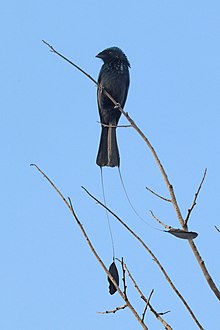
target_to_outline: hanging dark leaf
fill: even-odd
[[[195,239],[198,235],[198,233],[190,231],[189,233],[189,231],[185,231],[180,229],[171,229],[167,231],[165,231],[179,238],[184,239],[191,239],[189,240]]]
[[[109,268],[109,271],[112,276],[115,280],[117,284],[118,286],[119,284],[119,276],[118,271],[116,267],[115,262],[113,261]],[[114,285],[108,276],[109,288],[109,293],[112,295],[117,291]]]

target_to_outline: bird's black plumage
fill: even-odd
[[[115,262],[113,261],[109,268],[109,271],[112,276],[116,282],[119,287],[119,276],[117,268]],[[109,288],[109,292],[112,296],[117,290],[115,286],[109,277],[108,276]]]
[[[121,116],[121,112],[110,100],[104,93],[103,88],[112,96],[117,103],[124,107],[127,96],[129,85],[129,69],[130,65],[126,56],[119,47],[112,47],[106,49],[99,53],[96,57],[101,58],[104,63],[100,71],[98,79],[99,86],[97,92],[97,99],[100,118],[102,124],[100,143],[96,162],[100,167],[105,166],[115,167],[120,165],[120,160],[116,136],[116,127]]]

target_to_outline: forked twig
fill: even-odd
[[[152,210],[149,211],[154,219],[161,225],[165,228],[169,230],[173,227],[167,225],[157,218],[154,214]]]
[[[137,283],[134,279],[134,278],[131,273],[126,264],[124,264],[124,268],[125,268],[128,274],[128,275],[132,282],[135,288],[139,294],[141,298],[146,304],[145,308],[145,310],[147,306],[148,306],[150,310],[159,321],[164,325],[165,329],[170,330],[172,330],[171,326],[160,316],[162,315],[161,313],[157,313],[155,309],[152,306],[150,302],[150,299],[153,293],[153,289],[147,299],[139,287]],[[142,315],[142,321],[144,318],[144,312]],[[164,314],[167,313],[166,311]],[[145,312],[146,314],[146,311]]]
[[[140,237],[123,221],[122,221],[120,217],[115,214],[112,210],[105,205],[88,191],[85,187],[82,187],[89,196],[104,208],[111,214],[137,239],[151,256],[158,266],[162,272],[168,282],[174,291],[180,299],[186,308],[197,325],[200,329],[203,329],[202,325],[199,322],[195,315],[186,301],[179,291],[177,289],[158,259],[155,255]]]
[[[158,156],[150,142],[144,134],[135,123],[131,118],[116,101],[112,97],[108,92],[104,90],[105,94],[122,113],[145,142],[150,150],[159,168],[161,173],[169,192],[171,198],[172,204],[175,210],[178,219],[182,227],[182,228],[187,227],[183,218],[178,204],[176,198],[173,187],[170,182],[162,164]],[[215,294],[220,301],[220,293],[209,273],[206,267],[204,262],[201,257],[195,244],[193,241],[190,240],[188,241],[202,271],[211,289]],[[58,52],[50,45],[47,42],[43,41],[50,49],[54,53],[61,57],[79,70],[95,83],[97,85],[98,85],[96,81],[89,75],[83,70],[81,68]]]
[[[117,311],[125,309],[127,306],[126,302],[124,305],[117,307],[114,309],[101,312],[97,312],[97,314],[105,314],[116,313]]]
[[[191,207],[188,210],[188,211],[185,221],[185,225],[187,228],[188,221],[192,211],[196,205],[196,203],[199,193],[201,189],[207,173],[207,167],[204,172],[203,176],[197,191],[195,194]]]
[[[68,202],[60,191],[45,173],[35,164],[30,164],[33,166],[43,175],[55,190],[61,198],[65,203],[68,208],[71,212],[79,227],[91,250],[98,261],[107,275],[111,280],[122,298],[126,303],[126,304],[142,327],[144,329],[148,329],[146,325],[142,321],[138,314],[130,302],[118,286],[115,280],[104,264],[94,248],[83,226],[79,220],[73,208],[70,197],[68,198]],[[199,322],[192,311],[187,303],[179,292],[175,287],[171,280],[162,266],[156,257],[141,239],[113,212],[106,206],[93,196],[84,188],[83,188],[89,195],[101,205],[105,208],[127,229],[136,237],[150,254],[153,258],[153,259],[158,265],[165,276],[165,277],[173,289],[182,301],[189,312],[193,319],[200,329],[203,329]]]
[[[123,265],[124,265],[123,259],[122,257],[122,261],[117,258],[116,259],[121,263],[122,269],[122,273],[123,291],[125,299],[124,299],[126,302],[127,298],[127,288],[125,276],[125,269]],[[109,310],[102,312],[97,312],[100,314],[104,314],[115,313],[120,310],[125,309],[127,307],[127,303],[124,304],[124,305],[117,307],[111,310]],[[142,321],[143,322],[144,322],[143,318]]]
[[[128,114],[128,113],[124,111],[120,104],[118,104],[110,94],[103,88],[105,94],[112,102],[122,113],[126,118],[133,128],[134,128],[144,141],[150,150],[160,171],[164,181],[166,185],[170,195],[170,199],[176,213],[178,219],[183,229],[186,229],[186,224],[181,213],[179,206],[177,202],[173,187],[168,178],[168,176],[155,150],[149,140],[145,135]],[[205,277],[205,278],[211,289],[220,301],[220,293],[218,289],[208,271],[203,260],[202,259],[196,246],[194,242],[188,241],[190,245],[196,259]],[[43,43],[49,47],[51,51],[59,56],[72,65],[90,79],[94,83],[99,87],[100,87],[94,78],[93,78],[86,72],[73,62],[71,61],[56,50],[50,44],[43,40]]]
[[[126,304],[133,314],[143,329],[147,330],[148,329],[144,322],[143,323],[137,312],[132,305],[128,299],[120,289],[117,284],[114,278],[108,270],[99,256],[92,244],[84,228],[76,214],[73,208],[72,203],[70,198],[68,196],[68,202],[66,199],[55,185],[43,171],[35,164],[31,164],[31,166],[34,166],[47,180],[55,190],[65,203],[68,208],[71,212],[79,227],[90,249],[107,275],[111,280],[113,283],[119,294],[126,303]],[[126,302],[125,300],[126,297]]]
[[[149,307],[150,300],[154,291],[154,289],[152,289],[146,302],[146,303],[142,316],[142,320],[143,322],[147,311],[148,305]]]

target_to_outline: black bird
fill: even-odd
[[[100,143],[96,162],[100,167],[105,166],[115,167],[120,165],[120,159],[116,136],[116,127],[121,116],[121,112],[104,93],[103,88],[112,96],[117,103],[124,107],[127,96],[129,85],[129,70],[130,64],[125,54],[117,47],[106,48],[95,57],[101,58],[104,62],[100,71],[98,79],[99,86],[97,92],[97,99],[100,118],[102,124]]]

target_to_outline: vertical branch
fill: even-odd
[[[126,302],[127,296],[127,291],[126,278],[126,274],[124,265],[124,261],[122,257],[122,261],[118,260],[121,262],[122,270],[122,275],[123,273],[122,278],[124,288],[124,292],[125,300]],[[144,321],[142,318],[142,322]]]

